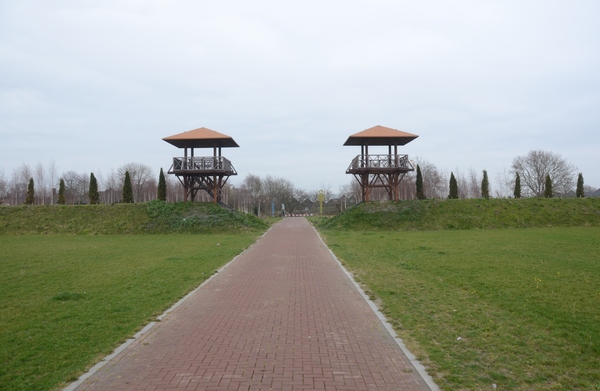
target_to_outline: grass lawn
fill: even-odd
[[[436,382],[445,390],[490,390],[495,383],[499,389],[548,390],[600,390],[600,228],[530,228],[519,229],[382,232],[369,232],[321,230],[328,245],[381,305],[388,318],[409,347],[427,367]]]
[[[198,235],[62,236],[0,236],[0,390],[47,390],[56,388],[64,382],[74,381],[88,367],[109,353],[118,345],[211,275],[215,271],[251,244],[259,234],[255,231],[250,233]]]

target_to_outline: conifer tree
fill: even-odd
[[[459,198],[458,193],[458,186],[457,181],[452,171],[451,174],[449,186],[449,194],[448,198],[451,199],[457,199]]]
[[[483,177],[481,185],[481,193],[483,198],[488,199],[490,198],[489,191],[489,184],[488,175],[486,170],[483,170]]]
[[[125,171],[125,176],[124,183],[122,191],[122,202],[125,203],[133,203],[134,201],[132,185],[130,176],[129,171]]]
[[[66,203],[65,190],[65,184],[64,179],[61,178],[60,181],[59,186],[58,199],[57,203],[60,204],[64,205]]]
[[[545,181],[544,196],[546,198],[551,198],[553,197],[552,182],[549,174],[548,174]]]
[[[25,204],[31,205],[34,204],[34,199],[35,195],[34,188],[34,182],[33,178],[30,178],[30,180],[28,186],[26,197]]]
[[[585,196],[584,185],[584,181],[582,173],[579,173],[577,182],[576,193],[576,197],[580,198]]]
[[[157,196],[158,200],[162,201],[166,201],[167,197],[167,190],[166,183],[162,167],[160,170],[158,183]]]
[[[520,177],[519,173],[516,173],[515,183],[514,192],[514,196],[516,199],[521,198],[521,188]]]
[[[420,200],[421,200],[425,199],[422,173],[419,165],[417,165],[416,184],[416,198]]]
[[[90,176],[89,191],[88,193],[90,204],[99,204],[100,199],[98,190],[98,186],[97,181],[93,173],[92,172]]]

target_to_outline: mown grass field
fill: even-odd
[[[198,285],[253,242],[261,232],[254,231],[243,233],[199,235],[182,234],[176,235],[40,235],[0,236],[0,390],[51,390],[65,382],[74,381],[87,368],[108,354],[116,347]]]
[[[409,347],[427,367],[436,382],[445,390],[485,390],[497,385],[499,390],[600,390],[600,227],[501,229],[483,230],[381,231],[320,230],[328,245],[379,303],[388,318]]]

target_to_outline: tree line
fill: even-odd
[[[158,199],[160,194],[158,190],[161,174],[155,172],[148,166],[141,163],[129,163],[110,171],[106,176],[99,173],[80,173],[71,170],[58,175],[54,161],[44,166],[40,163],[33,167],[24,163],[14,170],[11,176],[7,177],[0,171],[0,201],[5,205],[33,204],[46,205],[61,203],[70,204],[106,203],[107,204],[123,202],[145,202]],[[184,201],[184,193],[177,179],[163,175],[164,198],[168,201]],[[131,199],[123,199],[123,190],[125,184],[126,174],[129,174],[129,182],[131,186]]]
[[[73,204],[133,202],[145,202],[157,199],[175,202],[184,200],[183,188],[177,179],[162,172],[156,173],[148,166],[141,163],[129,163],[110,171],[107,175],[67,171],[58,176],[55,163],[51,162],[45,166],[40,163],[33,167],[23,162],[8,178],[0,171],[0,200],[4,205],[37,204],[43,205],[56,203]],[[414,163],[416,171],[405,175],[400,184],[400,199],[486,198],[575,196],[580,197],[591,193],[596,189],[585,185],[582,173],[576,174],[577,168],[556,153],[536,150],[513,159],[511,170],[497,174],[495,190],[491,188],[487,171],[483,169],[481,177],[473,168],[466,173],[457,170],[450,172],[450,176],[425,159],[416,156]],[[347,208],[346,199],[361,200],[361,188],[355,180],[341,187],[336,195],[329,184],[321,184],[320,189],[308,190],[297,188],[289,180],[268,175],[263,178],[249,173],[239,186],[226,185],[223,192],[224,202],[238,210],[259,215],[272,214],[272,205],[280,213],[284,207],[288,213],[304,212],[308,200],[312,203],[316,202],[319,191],[323,192],[326,200],[337,199],[343,200],[335,207],[339,210]],[[384,189],[373,189],[371,200],[385,200],[389,197]],[[197,201],[212,201],[206,193],[198,192]]]
[[[557,153],[538,150],[534,150],[523,156],[518,156],[513,159],[510,171],[499,173],[497,177],[497,187],[493,193],[487,171],[483,170],[481,180],[478,174],[472,169],[466,175],[457,171],[451,172],[449,179],[433,165],[425,160],[417,158],[416,187],[416,194],[418,199],[431,198],[441,199],[446,198],[491,198],[494,193],[497,198],[546,197],[583,197],[588,194],[592,194],[596,189],[585,185],[583,175],[580,171],[577,175],[577,168]]]

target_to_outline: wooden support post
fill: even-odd
[[[218,194],[218,184],[216,175],[214,176],[213,177],[213,200],[214,204],[217,204]]]
[[[186,176],[184,178],[184,183],[185,199],[186,203],[189,199],[190,195],[190,177]],[[186,154],[187,156],[187,152],[186,150]]]
[[[364,145],[361,145],[361,156],[360,160],[361,162],[360,167],[365,167],[365,160]]]

